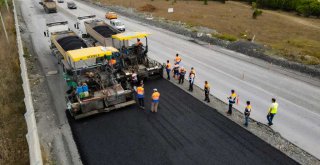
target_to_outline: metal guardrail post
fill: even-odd
[[[29,149],[30,165],[43,165],[43,162],[41,152],[40,144],[38,134],[34,112],[34,109],[32,99],[29,82],[27,71],[27,68],[24,56],[24,52],[21,38],[16,9],[15,2],[15,0],[12,0],[14,9],[13,10],[14,14],[15,26],[17,38],[17,42],[19,57],[20,63],[21,75],[23,82],[23,84],[22,84],[25,96],[24,100],[26,108],[25,119],[27,124],[28,132],[26,135],[27,140]]]

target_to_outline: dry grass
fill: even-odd
[[[5,37],[1,23],[0,32],[0,108],[1,106],[0,113],[0,165],[12,165],[29,164],[29,159],[27,142],[25,136],[27,132],[26,123],[23,116],[25,112],[24,104],[23,99],[24,96],[22,86],[22,81],[20,75],[19,61],[18,56],[16,44],[14,23],[13,14],[11,13],[7,13],[7,11],[0,7],[0,11],[1,11],[5,19],[5,24],[9,35],[10,43],[7,43]]]
[[[320,19],[298,17],[291,13],[263,10],[263,14],[256,19],[252,19],[252,11],[250,6],[228,0],[226,4],[208,1],[209,5],[203,5],[203,1],[178,1],[174,5],[172,1],[159,0],[99,0],[103,3],[109,5],[121,5],[126,7],[130,7],[138,9],[146,4],[150,4],[157,7],[153,14],[155,16],[164,17],[171,20],[183,21],[194,26],[203,26],[215,29],[222,34],[228,34],[240,38],[245,34],[250,37],[256,36],[255,40],[274,49],[275,52],[285,57],[307,64],[320,64],[320,57],[318,56],[320,51]],[[308,46],[304,46],[293,44],[291,41],[302,43],[308,43]],[[166,12],[169,7],[174,7],[174,13],[170,14]],[[310,61],[309,55],[314,61]]]

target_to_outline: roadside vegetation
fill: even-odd
[[[29,159],[28,148],[26,138],[27,129],[26,124],[24,117],[25,110],[23,101],[24,95],[22,87],[22,81],[20,75],[20,70],[16,42],[15,29],[12,8],[10,4],[10,8],[9,13],[4,4],[4,0],[0,0],[0,11],[5,24],[8,35],[9,42],[7,42],[3,26],[0,18],[0,89],[0,157],[0,165],[12,165],[29,164]]]
[[[252,0],[246,0],[226,1],[220,0],[216,1],[192,0],[137,0],[124,0],[99,0],[102,4],[109,5],[118,5],[130,8],[134,8],[143,13],[150,13],[154,16],[164,18],[169,20],[185,22],[188,26],[193,27],[201,26],[210,28],[218,31],[211,36],[230,41],[247,40],[252,40],[263,45],[269,50],[266,54],[274,56],[280,56],[290,60],[310,65],[320,65],[320,20],[316,16],[308,17],[298,16],[294,7],[290,8],[283,4],[292,4],[291,1],[295,2],[295,7],[298,8],[300,4],[306,4],[302,1],[314,2],[311,0],[256,0],[256,4],[252,4]],[[282,6],[268,5],[267,1],[270,2],[282,2]],[[174,13],[167,12],[168,8],[174,8]],[[268,9],[282,9],[287,11],[277,10],[277,11]]]

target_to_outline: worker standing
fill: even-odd
[[[196,75],[195,71],[193,67],[191,67],[191,70],[189,74],[189,91],[193,92],[191,91],[193,91],[193,87],[195,76]]]
[[[167,79],[170,80],[170,79],[171,65],[169,61],[170,60],[167,60],[166,69],[167,75]]]
[[[272,122],[275,115],[276,115],[278,108],[278,103],[277,103],[275,98],[272,98],[272,103],[269,109],[267,117],[268,123],[269,126],[273,125],[273,122]]]
[[[251,104],[249,100],[248,102],[247,100],[245,110],[244,112],[245,120],[244,126],[247,127],[248,125],[249,117],[252,110]]]
[[[175,64],[180,64],[181,60],[181,58],[177,52],[174,62],[175,60]]]
[[[205,94],[205,98],[204,101],[207,101],[209,104],[210,100],[209,96],[210,92],[210,86],[208,82],[206,81],[205,80],[204,90]]]
[[[139,84],[141,85],[136,89],[137,95],[139,106],[140,108],[145,109],[144,106],[144,91],[143,84]]]
[[[194,74],[190,74],[189,77],[189,91],[193,92],[194,76],[195,78]]]
[[[187,70],[183,67],[182,66],[179,72],[179,85],[180,83],[183,84],[184,82],[186,71]]]
[[[134,45],[139,46],[143,46],[143,44],[138,37],[136,44]]]
[[[179,64],[176,63],[174,66],[173,71],[174,75],[173,73],[173,78],[178,79],[179,73],[179,68],[180,68]]]
[[[232,114],[232,108],[234,103],[235,105],[237,96],[234,90],[232,88],[231,93],[232,94],[228,97],[229,107],[227,114],[230,115]]]
[[[151,99],[152,97],[151,112],[157,112],[157,110],[159,102],[160,94],[156,88],[154,90],[153,88],[153,93]]]

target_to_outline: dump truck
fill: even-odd
[[[92,47],[66,51],[66,58],[63,59],[63,64],[65,69],[64,76],[69,88],[66,99],[67,101],[67,110],[73,118],[78,119],[104,112],[107,112],[135,104],[136,102],[134,98],[134,91],[125,84],[124,85],[117,81],[117,77],[115,76],[113,67],[104,61],[111,59],[119,51],[112,47],[106,47],[98,46],[96,47]]]
[[[112,36],[112,43],[113,47],[119,49],[121,54],[119,60],[121,61],[120,65],[122,74],[128,79],[130,79],[133,71],[138,74],[138,79],[141,80],[152,78],[163,77],[163,65],[147,56],[148,48],[148,39],[147,37],[151,34],[144,32],[125,32],[118,34]],[[138,43],[134,43],[130,45],[129,41],[135,40],[142,40],[143,37],[145,41],[143,45],[141,41]]]
[[[38,3],[41,5],[42,5],[46,13],[56,13],[57,11],[57,6],[55,1],[53,0],[40,0],[42,1]]]
[[[66,52],[70,50],[73,50],[82,48],[86,48],[91,45],[87,43],[68,27],[68,22],[66,21],[62,21],[64,22],[58,22],[48,23],[46,24],[47,28],[47,29],[44,33],[45,36],[49,38],[50,46],[51,51],[52,49],[52,54],[56,56],[58,60],[58,62],[61,62],[61,60],[67,57]]]
[[[75,28],[79,30],[82,37],[85,38],[89,38],[93,39],[94,45],[107,46],[111,46],[112,44],[112,39],[111,37],[112,35],[120,33],[120,31],[111,26],[104,21],[104,20],[96,18],[94,17],[96,16],[93,15],[89,16],[78,17],[76,25],[75,23]]]

